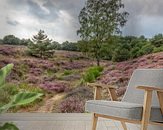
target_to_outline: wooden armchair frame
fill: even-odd
[[[150,121],[151,106],[152,102],[152,94],[154,90],[155,92],[156,90],[159,101],[162,114],[163,114],[163,89],[154,87],[142,86],[138,86],[137,89],[141,89],[145,91],[144,98],[144,103],[143,107],[142,120],[138,121],[132,120],[116,117],[115,117],[93,113],[92,128],[92,130],[96,130],[97,123],[98,119],[98,117],[101,117],[115,120],[120,121],[124,130],[128,130],[127,129],[126,123],[140,124],[141,126],[141,130],[147,130],[148,124],[154,125],[158,125],[163,126],[163,123],[151,122]],[[101,100],[101,90],[104,88],[108,90],[110,96],[112,101],[117,101],[116,90],[116,88],[114,86],[101,84],[92,83],[88,83],[87,85],[95,88],[94,99],[95,100]]]

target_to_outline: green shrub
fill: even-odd
[[[91,82],[95,81],[95,77],[93,73],[88,72],[83,76],[83,80],[86,82]]]
[[[96,80],[97,78],[97,76],[98,78],[103,70],[103,68],[98,66],[94,66],[96,67],[92,67],[87,70],[83,76],[83,80],[86,82],[92,82]]]
[[[118,47],[114,52],[113,54],[112,61],[117,62],[119,62],[127,60],[130,58],[130,51],[127,49],[122,47]]]

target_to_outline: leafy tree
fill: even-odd
[[[123,45],[119,44],[119,47],[116,48],[113,53],[112,60],[118,62],[128,60],[130,57],[129,45],[127,44],[121,44]]]
[[[120,37],[118,36],[113,36],[106,42],[108,43],[104,43],[102,46],[101,51],[101,55],[102,59],[107,60],[112,60],[113,54],[115,49],[119,46],[118,42]]]
[[[78,51],[77,43],[74,43],[66,41],[64,42],[63,42],[61,46],[62,50],[73,51]]]
[[[143,45],[141,49],[139,49],[138,54],[138,56],[142,56],[143,55],[152,53],[154,49],[154,48],[153,44],[152,46],[150,42],[146,42],[144,46]]]
[[[151,40],[152,45],[156,46],[154,47],[159,47],[163,45],[163,34],[158,34],[154,36]]]
[[[23,39],[25,38],[21,39],[20,44],[21,45],[25,45],[26,46],[32,42],[30,39]]]
[[[59,42],[54,41],[51,43],[51,47],[57,50],[61,50],[61,44],[57,43]]]
[[[132,60],[134,58],[137,58],[138,57],[140,48],[139,47],[136,47],[132,48],[130,52]]]
[[[83,53],[85,56],[89,56],[88,49],[89,51],[89,46],[88,48],[89,44],[87,41],[81,40],[77,42],[77,46],[79,51]]]
[[[148,51],[146,50],[145,50],[144,46],[146,46],[146,44],[150,44],[149,43],[145,37],[143,36],[139,36],[141,37],[138,37],[134,39],[130,42],[131,47],[130,54],[131,54],[131,58],[136,58],[145,54],[147,53],[144,51]],[[150,45],[152,46],[151,43]],[[142,48],[143,46],[143,50]]]
[[[163,45],[161,46],[156,48],[156,46],[153,51],[154,53],[159,52],[163,52]]]
[[[45,35],[43,30],[40,30],[37,35],[34,35],[32,39],[32,44],[31,42],[28,46],[29,50],[29,53],[33,56],[44,58],[47,57],[52,57],[55,51],[53,50],[56,49],[51,46],[52,45],[52,41],[50,40],[49,39],[46,34]]]
[[[80,36],[84,41],[88,41],[90,45],[88,50],[96,60],[98,66],[100,65],[101,55],[101,49],[103,44],[107,42],[110,38],[112,34],[117,34],[121,32],[120,29],[120,28],[124,26],[127,21],[128,12],[123,11],[121,10],[120,12],[120,9],[124,8],[124,4],[122,4],[121,0],[87,0],[87,1],[84,7],[81,11],[79,15],[79,22],[81,26],[79,30],[77,32]]]
[[[8,35],[3,38],[3,42],[4,44],[15,45],[19,45],[20,43],[20,39],[16,37],[13,35]]]

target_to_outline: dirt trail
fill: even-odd
[[[46,100],[45,104],[38,109],[37,112],[42,112],[49,113],[53,111],[54,107],[54,105],[61,101],[62,97],[63,99],[65,95],[65,93],[60,93],[62,94],[57,94],[53,97],[47,100]]]

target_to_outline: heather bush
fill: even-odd
[[[86,59],[86,57],[84,57],[84,55],[78,53],[74,54],[76,53],[70,53],[66,54],[65,58],[68,58],[70,62],[72,62],[76,60]]]
[[[43,70],[40,68],[30,68],[30,69],[29,73],[33,74],[35,76],[40,76],[42,74]]]
[[[101,73],[103,70],[103,68],[98,66],[94,66],[96,67],[91,67],[87,70],[83,76],[83,80],[86,82],[91,82],[95,81],[97,77],[99,77]]]
[[[25,80],[26,78],[26,74],[29,73],[29,69],[28,65],[25,64],[20,61],[21,62],[15,62],[15,65],[12,72],[9,77],[11,79],[19,81],[20,80]]]
[[[14,47],[10,46],[1,46],[0,49],[0,54],[8,56],[14,56],[18,54],[18,52]]]
[[[46,82],[42,84],[41,87],[42,88],[47,91],[50,92],[55,92],[59,93],[63,92],[68,91],[68,87],[63,83],[51,82]]]
[[[88,62],[80,62],[74,61],[76,62],[66,62],[62,64],[65,64],[61,67],[64,69],[70,70],[77,69],[81,69],[86,67],[90,65]]]
[[[71,82],[72,81],[80,80],[81,78],[81,77],[80,73],[76,73],[72,74],[60,77],[60,79]]]
[[[67,98],[61,102],[59,106],[60,112],[65,113],[83,113],[84,112],[84,108],[85,102],[78,97],[69,97]]]
[[[67,93],[66,98],[71,97],[75,97],[73,96],[78,97],[80,97],[78,98],[89,100],[89,99],[93,99],[93,92],[91,88],[85,86],[81,86],[80,84],[80,86],[73,89],[69,92]]]
[[[24,81],[24,82],[32,85],[33,84],[37,84],[41,83],[41,78],[37,77],[39,76],[31,75],[27,75]]]

